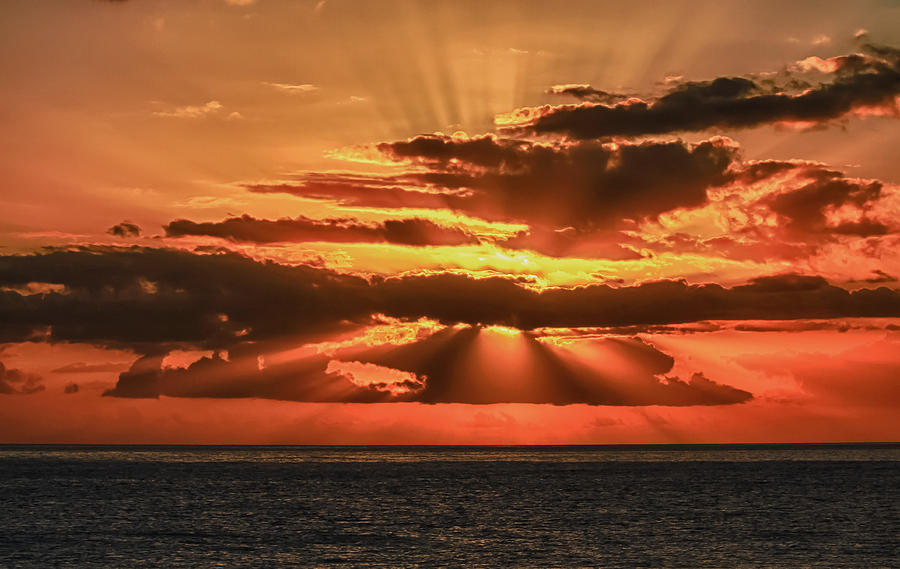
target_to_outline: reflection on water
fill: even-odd
[[[524,567],[892,567],[900,556],[900,445],[798,445],[550,447],[100,447],[0,446],[0,567],[400,567],[405,566]]]

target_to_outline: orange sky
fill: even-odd
[[[12,1],[0,7],[0,71],[5,79],[0,101],[0,442],[235,443],[647,443],[900,440],[900,284],[900,169],[895,156],[900,137],[900,7],[885,2],[691,2],[656,5],[585,2],[348,2],[336,0],[96,0]]]

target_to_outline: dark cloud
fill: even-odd
[[[413,218],[400,220],[386,220],[381,224],[385,239],[389,243],[409,245],[414,246],[441,245],[446,246],[457,245],[478,244],[478,239],[462,230],[457,228],[442,227],[426,219]]]
[[[828,318],[843,316],[900,316],[900,294],[887,288],[846,291],[814,276],[784,275],[760,278],[732,288],[667,281],[618,288],[602,285],[535,291],[503,277],[479,279],[453,274],[433,274],[366,280],[321,269],[259,262],[231,253],[199,254],[173,250],[134,248],[60,250],[41,255],[0,257],[0,283],[45,282],[65,285],[65,291],[39,295],[4,294],[0,303],[0,329],[9,336],[17,330],[30,330],[24,341],[40,330],[42,340],[84,342],[131,348],[143,354],[107,394],[124,397],[257,397],[303,401],[385,402],[396,401],[483,403],[502,402],[695,405],[738,403],[751,395],[696,374],[687,380],[671,377],[672,358],[637,339],[594,338],[594,345],[610,360],[631,362],[623,368],[603,369],[604,356],[587,362],[533,333],[517,334],[519,367],[490,356],[491,335],[479,326],[495,324],[529,330],[541,327],[650,326],[709,320]],[[466,323],[469,329],[450,328],[412,344],[343,348],[331,354],[311,353],[267,363],[261,356],[368,324],[376,313],[404,319],[431,318],[449,324]],[[217,355],[201,359],[185,369],[162,368],[165,353],[176,347],[214,349]],[[406,375],[378,381],[357,379],[348,365],[376,365]],[[20,392],[38,389],[37,379],[22,382],[20,373],[4,371],[6,391],[18,382]]]
[[[595,141],[540,143],[487,136],[468,138],[426,134],[408,140],[376,145],[387,159],[411,165],[402,177],[407,184],[420,184],[420,191],[399,188],[401,176],[385,177],[338,176],[329,182],[322,175],[298,184],[254,187],[253,191],[280,191],[321,199],[331,191],[332,198],[353,206],[401,207],[407,193],[418,207],[445,208],[486,219],[526,223],[529,228],[507,238],[493,239],[498,245],[511,249],[529,249],[552,257],[639,259],[641,250],[688,252],[742,260],[791,259],[814,256],[824,245],[852,238],[876,237],[898,232],[897,224],[877,206],[885,195],[881,182],[854,179],[816,163],[773,160],[743,163],[738,160],[736,145],[728,139],[714,138],[693,146],[682,142],[602,143]],[[733,221],[729,234],[701,238],[675,231],[649,239],[640,232],[642,223],[674,209],[703,207],[709,204],[709,188],[733,193],[722,216]],[[778,183],[761,189],[763,196],[752,201],[739,195],[748,185],[777,179]],[[773,223],[748,223],[762,214],[770,211]],[[727,92],[729,88],[716,86],[715,90]]]
[[[65,284],[66,291],[41,295],[26,295],[0,290],[0,340],[17,341],[32,339],[97,343],[152,352],[161,342],[213,348],[234,342],[236,338],[255,340],[292,335],[329,333],[346,325],[346,321],[369,314],[372,303],[366,298],[370,287],[364,279],[315,268],[256,262],[236,254],[196,254],[170,249],[126,248],[83,248],[72,250],[57,250],[42,255],[0,256],[0,286],[37,282]]]
[[[9,394],[33,394],[44,390],[45,386],[41,384],[41,376],[25,372],[18,369],[9,369],[0,361],[0,395]]]
[[[639,325],[596,327],[562,328],[539,328],[534,331],[543,337],[552,337],[559,336],[581,338],[618,336],[634,336],[640,334],[667,335],[675,334],[679,335],[720,331],[726,328],[722,323],[703,321],[671,325]]]
[[[527,329],[542,327],[623,326],[639,324],[665,324],[713,320],[827,318],[846,316],[900,316],[900,294],[888,288],[864,289],[851,292],[829,284],[821,277],[790,275],[763,277],[752,280],[749,284],[727,288],[715,284],[689,285],[681,281],[661,281],[620,288],[603,285],[550,289],[538,292],[520,287],[512,281],[501,278],[474,279],[457,275],[433,275],[387,280],[375,288],[383,303],[381,312],[400,317],[416,318],[425,315],[441,321],[504,325]]]
[[[388,243],[415,246],[446,246],[476,244],[478,239],[458,228],[440,226],[429,220],[417,218],[384,221],[380,223],[364,224],[349,218],[315,220],[301,216],[294,219],[284,218],[276,220],[257,219],[247,214],[217,222],[206,222],[200,223],[184,219],[175,220],[164,226],[167,235],[173,237],[190,235],[218,237],[235,241],[259,243],[290,242],[309,242],[322,241],[347,243],[351,242]]]
[[[792,333],[827,330],[843,333],[852,330],[860,330],[869,331],[890,329],[891,324],[881,321],[866,319],[840,319],[811,320],[799,319],[790,320],[742,321],[705,321],[668,325],[637,325],[610,327],[586,327],[571,329],[540,328],[534,331],[543,337],[558,337],[582,339],[593,338],[604,338],[612,335],[623,336],[642,334],[663,335],[681,335],[710,333],[731,330],[761,332],[781,332]]]
[[[631,144],[605,144],[590,142],[545,144],[486,136],[462,139],[438,135],[424,135],[405,141],[378,144],[378,148],[388,159],[411,162],[429,170],[418,177],[426,183],[471,191],[468,196],[456,196],[450,208],[490,219],[502,219],[560,228],[570,226],[582,228],[615,224],[626,218],[651,217],[678,207],[696,206],[705,202],[707,188],[725,181],[726,173],[737,157],[737,146],[729,139],[715,138],[693,145],[678,141]]]
[[[426,379],[424,389],[415,394],[415,400],[428,403],[459,403],[482,404],[505,403],[624,405],[712,405],[741,403],[753,397],[750,393],[713,382],[697,373],[687,382],[674,377],[664,377],[673,368],[674,359],[637,338],[608,338],[595,341],[595,347],[609,356],[628,363],[618,369],[604,369],[602,359],[595,367],[580,363],[563,351],[546,344],[533,335],[525,334],[513,341],[524,342],[520,365],[499,361],[480,351],[480,346],[491,343],[482,337],[485,333],[476,327],[462,330],[447,329],[419,342],[400,346],[384,346],[355,357],[361,361],[411,372]]]
[[[420,176],[411,175],[401,176],[356,176],[343,174],[309,173],[304,175],[297,181],[268,184],[264,183],[242,184],[250,192],[263,194],[276,193],[284,193],[304,198],[336,201],[342,205],[387,208],[421,208],[425,209],[460,208],[465,202],[465,193],[441,191],[432,187],[425,187]]]
[[[774,91],[764,83],[741,77],[721,77],[710,81],[681,83],[659,98],[650,100],[630,99],[620,103],[600,102],[521,109],[511,114],[510,130],[539,134],[562,134],[579,139],[601,138],[615,136],[636,136],[724,128],[748,128],[771,123],[792,122],[819,124],[843,117],[857,110],[880,109],[884,112],[896,113],[895,97],[900,96],[900,51],[886,46],[866,45],[867,55],[852,55],[823,60],[819,68],[830,71],[831,81],[793,92]]]
[[[473,166],[514,171],[527,167],[536,149],[551,147],[536,147],[532,142],[515,139],[501,139],[491,135],[486,135],[469,138],[459,138],[442,135],[420,135],[404,141],[378,143],[375,147],[385,155],[395,160],[410,160],[414,162],[441,166],[440,170],[447,170],[449,166],[461,163]]]
[[[819,236],[830,234],[856,235],[862,237],[887,234],[890,229],[885,223],[866,216],[867,211],[881,196],[882,186],[881,182],[852,180],[840,177],[837,173],[821,169],[806,174],[813,179],[807,184],[796,189],[764,198],[763,203],[784,219],[783,228],[788,235],[806,240]],[[855,220],[831,222],[826,213],[847,207],[857,215]]]
[[[815,276],[785,275],[758,278],[745,285],[726,288],[715,284],[691,285],[681,281],[663,281],[619,288],[603,285],[532,290],[509,278],[480,278],[444,273],[365,279],[318,268],[258,262],[236,254],[195,254],[177,250],[134,248],[109,248],[56,251],[49,254],[0,257],[0,286],[32,282],[65,284],[65,292],[26,296],[12,291],[0,291],[0,334],[7,342],[34,339],[81,342],[127,347],[148,353],[181,345],[209,349],[277,339],[321,336],[369,322],[373,313],[412,319],[427,317],[446,323],[512,326],[517,328],[650,325],[716,320],[900,316],[900,293],[885,287],[850,292]]]
[[[555,85],[547,91],[551,94],[572,96],[581,100],[606,104],[612,104],[629,98],[630,95],[609,92],[597,89],[585,84],[565,84],[563,85]]]
[[[52,373],[86,373],[109,372],[117,372],[127,368],[129,364],[110,362],[99,364],[88,364],[84,362],[76,362],[52,370]]]
[[[791,161],[769,160],[763,160],[744,163],[738,168],[733,169],[729,174],[728,178],[728,182],[736,183],[747,185],[755,183],[810,165],[805,163],[799,163]]]
[[[575,363],[565,352],[544,344],[532,335],[524,334],[516,341],[524,342],[523,352],[516,355],[528,364],[512,367],[481,355],[485,332],[476,327],[461,330],[449,328],[412,343],[403,345],[384,345],[372,348],[345,348],[330,356],[318,354],[271,366],[262,366],[260,355],[247,348],[230,353],[227,360],[219,355],[203,358],[186,368],[161,368],[161,356],[148,356],[137,360],[131,370],[122,374],[116,387],[105,393],[111,397],[211,397],[220,398],[253,397],[312,402],[405,402],[482,404],[505,403],[624,405],[716,405],[741,403],[753,397],[750,393],[713,382],[697,373],[688,382],[664,375],[672,369],[674,359],[638,339],[606,339],[595,342],[599,349],[626,363],[610,371]],[[332,368],[330,364],[342,359],[359,364],[378,365],[378,369],[407,372],[408,379],[360,383]]]
[[[64,394],[74,394],[79,392],[79,385],[75,383],[69,383],[71,384],[67,384],[64,388]]]
[[[107,233],[119,237],[136,237],[141,234],[141,230],[139,226],[128,221],[124,221],[111,227],[107,231]]]
[[[163,368],[162,363],[163,355],[145,356],[137,360],[130,370],[121,374],[115,387],[105,392],[106,396],[138,398],[156,398],[160,396],[180,397],[233,398],[261,398],[313,402],[385,402],[398,399],[380,385],[357,385],[347,377],[328,368],[331,358],[324,355],[304,356],[286,363],[260,368],[259,354],[252,345],[230,350],[228,360],[217,353],[211,357],[203,357],[186,368]]]
[[[865,282],[874,284],[883,283],[894,283],[899,281],[898,277],[887,273],[881,270],[874,270],[872,277],[865,279]]]
[[[787,323],[783,322],[768,323],[754,322],[738,324],[734,325],[733,329],[738,331],[751,332],[800,332],[826,330],[830,330],[840,332],[846,332],[852,329],[860,329],[860,326],[854,326],[845,321],[788,321]]]
[[[159,392],[158,382],[164,354],[154,354],[141,357],[135,361],[129,370],[120,374],[115,388],[104,392],[104,395],[113,395],[118,397],[141,398],[159,398]]]
[[[296,183],[245,185],[248,190],[259,193],[287,193],[306,198],[335,200],[344,205],[376,207],[447,209],[491,220],[520,222],[552,228],[607,226],[628,218],[651,217],[675,208],[695,206],[705,202],[707,188],[727,181],[738,152],[735,142],[718,137],[693,145],[679,141],[606,144],[591,141],[545,144],[486,135],[467,139],[438,135],[421,135],[408,140],[377,144],[377,149],[389,160],[411,164],[411,168],[404,176],[376,177],[312,175]]]

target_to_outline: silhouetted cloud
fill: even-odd
[[[86,373],[109,372],[118,372],[128,367],[128,364],[110,362],[98,364],[88,364],[84,362],[75,362],[52,370],[52,373]]]
[[[790,92],[745,77],[720,77],[710,81],[688,82],[677,85],[660,98],[644,100],[633,98],[614,104],[609,101],[519,109],[497,119],[498,125],[509,130],[537,134],[561,134],[579,139],[660,134],[721,128],[747,128],[765,124],[790,122],[808,125],[820,124],[855,113],[897,115],[897,97],[900,93],[900,51],[891,47],[865,44],[866,54],[855,54],[827,59],[812,58],[800,63],[802,70],[828,72],[832,81],[808,86],[798,81]],[[584,88],[571,94],[589,93],[591,88]]]
[[[245,336],[248,340],[292,334],[321,333],[341,327],[343,322],[368,315],[371,301],[366,298],[370,285],[364,279],[309,267],[259,263],[237,254],[193,254],[178,250],[139,248],[82,248],[74,250],[59,250],[42,255],[8,256],[0,258],[0,283],[48,282],[65,284],[66,291],[40,295],[25,295],[0,289],[0,339],[11,342],[32,339],[99,343],[152,351],[160,342],[215,347]]]
[[[141,230],[139,226],[129,221],[124,221],[111,227],[107,231],[107,233],[119,237],[136,237],[141,234]]]
[[[856,248],[857,254],[874,262],[892,248],[900,232],[896,211],[899,195],[896,188],[876,180],[853,178],[815,163],[767,161],[745,164],[731,170],[728,182],[719,188],[706,204],[677,212],[662,225],[649,223],[613,241],[640,250],[694,254],[739,260],[765,261],[779,259],[790,260],[811,259],[833,247]],[[708,226],[698,229],[697,218],[718,219],[719,227],[711,231]]]
[[[41,384],[41,376],[25,372],[18,369],[8,368],[0,361],[0,395],[7,394],[32,394],[44,390],[45,386]]]
[[[412,164],[406,174],[382,177],[316,174],[305,176],[300,182],[244,184],[248,190],[258,193],[286,193],[307,198],[336,200],[343,205],[375,207],[447,209],[490,220],[521,222],[553,228],[608,226],[629,218],[652,217],[675,208],[699,205],[705,201],[707,188],[727,181],[737,158],[737,144],[719,136],[694,145],[679,141],[606,144],[591,141],[540,143],[485,135],[467,138],[422,134],[408,140],[379,143],[375,147],[386,160]]]
[[[105,392],[106,396],[138,398],[156,398],[162,395],[172,397],[241,398],[249,397],[312,402],[384,402],[398,399],[380,385],[358,385],[346,376],[329,369],[330,357],[323,355],[308,356],[260,369],[258,355],[253,346],[231,349],[227,360],[217,354],[211,357],[203,357],[186,368],[162,368],[162,355],[143,356],[136,361],[130,370],[121,374],[115,387]]]
[[[606,369],[602,360],[589,365],[529,334],[523,334],[517,341],[524,342],[524,353],[515,355],[522,360],[518,366],[491,362],[490,358],[477,364],[487,368],[478,373],[465,365],[475,357],[484,332],[476,328],[461,330],[450,329],[437,333],[422,341],[400,346],[386,346],[369,350],[367,354],[354,356],[361,361],[411,372],[426,379],[424,389],[414,394],[414,400],[429,403],[468,403],[472,404],[529,403],[616,405],[712,405],[741,403],[753,397],[750,393],[710,381],[701,374],[696,374],[688,381],[663,375],[671,371],[675,360],[637,338],[609,338],[593,341],[594,348],[624,364]]]
[[[900,316],[900,293],[885,287],[850,292],[815,276],[783,275],[756,278],[744,285],[727,288],[716,284],[690,285],[682,281],[662,281],[618,288],[604,285],[532,290],[504,277],[479,278],[443,273],[365,279],[318,268],[258,262],[236,254],[195,254],[177,250],[138,248],[97,248],[56,251],[48,254],[0,257],[0,286],[32,282],[61,283],[67,290],[39,295],[23,295],[11,290],[0,291],[0,336],[5,342],[37,339],[119,345],[147,352],[182,345],[214,349],[251,341],[324,334],[368,322],[374,313],[413,320],[425,317],[445,323],[510,326],[519,328],[646,325],[729,319],[764,319],[825,318],[860,316]]]
[[[887,273],[881,270],[875,270],[872,277],[865,279],[865,282],[870,283],[876,284],[881,283],[898,282],[898,277]]]
[[[418,186],[424,183],[416,175],[396,176],[375,176],[317,173],[306,173],[298,182],[258,183],[246,183],[242,186],[250,192],[262,194],[283,193],[305,198],[336,201],[342,205],[387,208],[418,208],[431,209],[448,208],[452,209],[461,208],[466,201],[465,192],[443,192],[423,187],[409,188],[410,184]]]
[[[379,143],[374,147],[387,160],[407,166],[406,173],[387,176],[309,174],[296,183],[248,185],[253,192],[283,192],[308,198],[338,200],[342,205],[385,208],[417,207],[448,210],[495,221],[523,223],[529,227],[512,235],[480,237],[508,249],[528,249],[547,256],[632,260],[654,253],[669,252],[753,261],[811,258],[829,244],[895,234],[900,230],[890,204],[896,191],[878,181],[850,178],[819,163],[775,160],[747,162],[739,160],[737,143],[720,136],[694,145],[678,142],[604,143],[593,141],[543,143],[490,136],[421,135],[407,140]],[[669,225],[655,231],[648,227],[664,213],[685,212],[685,230]],[[702,227],[699,234],[691,234],[690,211],[720,218],[721,228]],[[699,211],[710,206],[708,214]]]
[[[428,170],[417,177],[424,183],[451,188],[471,190],[469,194],[444,201],[448,207],[490,219],[518,221],[557,228],[607,226],[628,218],[652,217],[678,207],[696,206],[706,201],[706,189],[727,180],[726,172],[737,158],[737,145],[725,138],[715,138],[693,145],[678,141],[629,144],[604,144],[593,141],[544,143],[484,136],[463,139],[439,135],[421,135],[405,141],[377,144],[378,150],[393,161],[409,161]]]
[[[615,103],[629,98],[630,95],[609,92],[596,89],[586,84],[562,84],[553,86],[547,91],[552,94],[572,96],[579,99],[592,102],[608,104]]]
[[[604,143],[593,141],[542,143],[491,136],[422,135],[407,140],[381,143],[375,147],[387,160],[408,166],[405,173],[390,176],[308,175],[295,183],[247,185],[254,192],[282,192],[308,198],[337,200],[341,205],[386,208],[412,207],[450,210],[489,220],[523,223],[529,228],[507,237],[481,237],[509,249],[528,249],[554,257],[639,259],[642,251],[692,253],[742,260],[793,259],[813,256],[827,243],[895,234],[900,230],[890,204],[896,191],[878,181],[850,178],[819,163],[771,160],[748,162],[739,161],[737,143],[719,136],[694,145],[679,142]],[[707,226],[700,235],[668,227],[664,234],[643,232],[660,214],[709,208],[728,225],[712,236]]]
[[[886,234],[889,230],[888,225],[880,221],[874,220],[866,216],[868,206],[879,199],[883,185],[878,181],[869,181],[849,180],[841,177],[838,173],[822,169],[806,174],[813,178],[808,184],[796,189],[765,198],[763,202],[786,221],[784,228],[789,234],[794,234],[807,239],[811,236],[832,233],[837,234],[856,235],[862,237]],[[842,209],[850,209],[856,214],[852,220],[839,220],[831,223],[826,213]]]
[[[502,325],[528,329],[542,327],[621,326],[633,324],[661,324],[710,320],[823,318],[846,316],[900,316],[900,294],[887,288],[857,290],[852,293],[830,284],[819,276],[783,275],[755,278],[745,285],[726,288],[716,284],[690,285],[682,281],[662,281],[616,288],[605,285],[594,285],[572,288],[550,288],[537,292],[523,288],[510,280],[499,278],[474,279],[462,276],[446,274],[388,279],[375,288],[383,303],[383,313],[399,317],[417,318],[424,315],[446,323],[458,322]]]
[[[510,402],[529,403],[615,405],[719,405],[741,403],[753,398],[750,393],[711,381],[698,372],[687,381],[665,375],[672,369],[674,359],[637,338],[605,339],[594,342],[595,348],[617,359],[618,365],[610,370],[575,362],[570,355],[531,336],[522,334],[524,366],[499,371],[495,362],[482,361],[473,368],[459,367],[476,357],[484,334],[479,328],[455,329],[449,328],[405,345],[388,344],[374,347],[344,348],[331,355],[315,354],[272,365],[262,365],[263,358],[250,345],[230,352],[227,360],[219,355],[202,358],[187,368],[161,368],[161,355],[140,357],[128,372],[122,373],[115,388],[104,394],[121,397],[210,397],[219,398],[256,397],[299,401],[376,402],[404,401],[409,402],[486,404]],[[352,370],[377,370],[385,379],[372,380],[354,376]]]
[[[315,220],[301,216],[294,219],[284,218],[276,220],[257,219],[247,214],[217,222],[206,222],[200,223],[184,219],[172,221],[164,227],[168,236],[205,235],[237,241],[260,243],[285,242],[310,242],[314,241],[388,243],[417,246],[441,246],[473,244],[478,242],[477,238],[460,229],[440,226],[429,220],[417,218],[393,220],[372,224],[364,224],[349,218]]]

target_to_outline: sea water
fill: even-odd
[[[750,445],[459,447],[0,446],[0,567],[485,567],[687,567],[900,567],[900,444],[848,444],[844,445]]]

